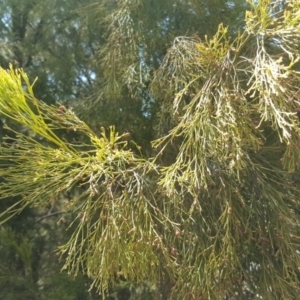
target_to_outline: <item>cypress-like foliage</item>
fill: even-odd
[[[239,30],[221,24],[212,32],[221,10],[232,11],[241,2],[207,1],[158,1],[121,0],[102,2],[85,7],[79,14],[90,16],[91,29],[98,21],[105,34],[96,54],[95,82],[89,96],[74,105],[83,119],[95,116],[89,125],[63,105],[48,105],[36,99],[33,87],[23,69],[0,69],[0,113],[26,127],[33,135],[14,130],[14,137],[5,137],[1,149],[0,198],[15,197],[21,199],[1,214],[4,222],[28,207],[44,207],[59,200],[59,196],[80,187],[69,202],[64,205],[64,210],[74,216],[70,223],[71,237],[59,249],[64,259],[64,269],[75,275],[83,272],[93,279],[93,284],[103,296],[120,278],[158,288],[163,299],[274,299],[297,299],[299,292],[299,220],[300,216],[299,157],[300,125],[298,115],[300,108],[299,97],[300,1],[292,0],[287,2],[266,0],[248,1],[244,24]],[[79,134],[76,142],[61,137],[58,130]],[[198,28],[206,20],[201,33],[188,35],[187,28]]]

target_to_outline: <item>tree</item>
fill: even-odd
[[[29,299],[37,299],[54,300],[59,298],[64,300],[79,299],[95,299],[83,288],[87,281],[81,274],[75,279],[70,277],[65,273],[59,273],[59,264],[53,264],[53,260],[56,260],[54,250],[48,252],[44,251],[42,258],[38,259],[37,253],[40,249],[35,241],[33,245],[32,236],[30,240],[22,234],[17,236],[15,232],[8,228],[2,228],[0,232],[1,249],[0,276],[1,298],[6,300]],[[53,247],[55,243],[50,244],[51,240],[48,238],[48,244],[43,247]],[[51,260],[43,255],[51,253]],[[52,261],[52,266],[47,265]],[[39,281],[37,281],[37,276]]]
[[[79,185],[81,189],[63,209],[75,214],[70,226],[71,238],[59,248],[65,260],[64,268],[73,274],[83,271],[94,280],[92,285],[104,294],[120,277],[132,282],[144,282],[150,286],[165,284],[164,297],[179,299],[245,299],[296,299],[299,292],[299,158],[299,65],[300,1],[292,0],[287,2],[266,0],[250,1],[243,30],[230,30],[220,23],[215,35],[202,38],[177,36],[167,52],[154,44],[148,54],[147,34],[162,39],[167,26],[177,19],[164,16],[169,8],[148,7],[143,1],[103,2],[95,12],[95,17],[107,11],[111,12],[104,21],[108,29],[105,47],[99,53],[98,86],[103,92],[95,103],[93,95],[87,100],[103,107],[110,105],[119,112],[128,112],[125,102],[132,103],[136,100],[140,109],[128,115],[130,119],[151,117],[151,124],[157,122],[152,145],[157,151],[141,152],[138,144],[128,141],[129,133],[118,134],[114,126],[104,126],[94,130],[63,105],[50,106],[36,99],[29,79],[23,70],[0,70],[0,110],[2,114],[29,128],[35,136],[15,132],[14,138],[6,138],[1,150],[1,197],[20,197],[19,201],[2,213],[2,218],[10,218],[29,206],[45,206],[58,200],[60,193],[70,191]],[[204,6],[197,6],[198,1],[165,1],[174,11],[182,5],[191,7],[191,14],[196,14]],[[60,137],[57,129],[76,132],[83,142],[70,142]],[[160,23],[149,13],[147,18],[143,18],[148,10],[159,11]],[[147,22],[158,25],[152,31],[146,26]],[[123,131],[125,122],[121,123],[117,127]],[[141,136],[137,133],[137,142],[142,141]]]
[[[85,94],[92,84],[92,77],[93,67],[92,54],[97,45],[101,41],[100,37],[102,33],[95,30],[92,34],[87,28],[83,28],[86,23],[79,19],[77,10],[83,5],[88,5],[90,1],[67,0],[42,1],[25,0],[21,2],[17,0],[5,0],[0,3],[1,13],[0,28],[1,40],[0,63],[2,67],[7,68],[11,62],[16,68],[25,68],[28,75],[33,78],[38,77],[39,79],[35,87],[36,96],[40,98],[45,102],[50,103],[57,101],[65,101],[68,99],[76,99],[81,95]]]

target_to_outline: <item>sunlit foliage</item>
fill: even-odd
[[[65,205],[65,210],[77,214],[70,226],[72,234],[68,242],[59,248],[65,261],[64,268],[74,275],[81,270],[94,280],[93,285],[103,293],[120,278],[155,286],[162,282],[171,283],[170,297],[177,299],[254,299],[261,296],[265,299],[296,299],[299,294],[300,236],[299,228],[300,190],[297,181],[299,177],[299,121],[297,113],[300,109],[299,97],[300,1],[293,0],[283,3],[279,1],[248,1],[250,7],[245,16],[245,26],[232,38],[227,27],[220,24],[215,35],[202,38],[180,36],[176,38],[161,62],[149,73],[148,92],[154,102],[159,103],[157,139],[153,141],[154,154],[148,159],[139,154],[139,146],[128,142],[128,133],[118,134],[114,126],[94,131],[71,111],[63,106],[48,106],[34,97],[33,88],[23,70],[0,70],[0,110],[2,114],[28,127],[33,133],[29,136],[16,131],[14,140],[7,138],[1,148],[2,167],[0,175],[5,180],[0,187],[0,198],[20,196],[21,200],[2,214],[3,221],[18,213],[27,206],[42,207],[56,201],[59,195],[77,186],[81,187],[79,194]],[[103,97],[113,100],[122,96],[122,88],[137,90],[142,87],[147,65],[143,65],[140,69],[132,65],[133,74],[142,80],[132,80],[119,60],[123,59],[141,64],[145,63],[146,57],[140,56],[142,39],[135,37],[135,26],[143,26],[131,18],[133,11],[138,15],[142,1],[126,1],[103,3],[98,12],[108,5],[113,12],[106,21],[111,32],[107,46],[99,55],[104,72]],[[74,131],[82,135],[85,142],[71,143],[64,140],[55,133],[59,129]],[[128,48],[117,47],[109,48],[110,42],[115,43],[115,35],[123,37]],[[189,3],[196,9],[196,0]],[[7,167],[6,161],[13,163]]]

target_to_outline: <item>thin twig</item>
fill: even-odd
[[[37,219],[36,222],[39,222],[44,219],[50,217],[61,214],[68,213],[64,211],[58,211],[60,212],[56,212],[45,215]]]

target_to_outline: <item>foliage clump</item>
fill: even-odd
[[[82,270],[94,280],[93,284],[103,293],[119,278],[156,285],[159,281],[172,283],[171,296],[182,299],[221,299],[225,297],[232,299],[253,298],[259,295],[266,299],[296,299],[299,294],[300,236],[299,225],[299,203],[300,189],[298,185],[300,151],[299,146],[299,66],[300,2],[294,0],[284,4],[280,1],[249,1],[251,10],[247,12],[245,29],[234,39],[230,39],[226,26],[220,25],[216,34],[209,39],[177,37],[160,66],[154,73],[150,85],[152,98],[161,103],[159,117],[163,120],[169,119],[167,128],[163,121],[157,123],[157,132],[161,134],[153,143],[156,151],[152,158],[145,159],[126,142],[129,133],[119,135],[113,126],[94,132],[70,110],[64,107],[48,106],[36,99],[26,74],[21,70],[0,70],[0,111],[7,117],[27,126],[36,135],[28,136],[17,131],[15,140],[5,142],[1,149],[1,175],[5,180],[1,185],[0,198],[20,196],[21,200],[1,215],[4,219],[18,213],[28,205],[43,206],[55,201],[61,193],[69,191],[75,186],[81,186],[80,193],[65,205],[65,210],[76,214],[70,225],[72,236],[60,249],[65,258],[64,268],[74,275]],[[75,131],[85,136],[87,143],[73,143],[65,141],[56,134],[57,129]],[[12,166],[6,166],[5,159],[12,162]],[[165,157],[166,153],[173,153],[171,159]]]

